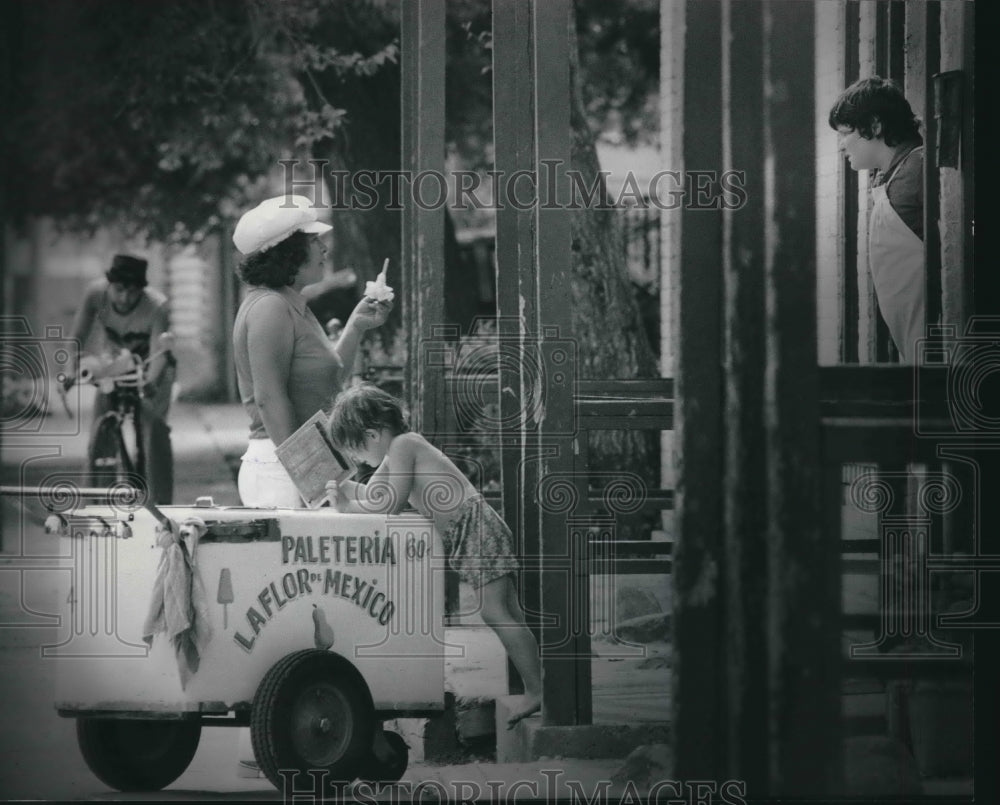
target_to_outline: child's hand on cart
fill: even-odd
[[[347,499],[342,485],[337,480],[331,480],[325,484],[326,494],[325,499],[330,507],[336,511],[342,513],[347,512]]]

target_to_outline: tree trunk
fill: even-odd
[[[390,172],[400,170],[401,138],[399,115],[400,81],[399,64],[386,64],[369,76],[329,69],[313,77],[299,77],[305,92],[315,100],[318,90],[326,101],[347,113],[334,138],[320,141],[314,147],[315,158],[329,161],[328,171],[344,173],[343,178],[329,180],[333,213],[333,258],[336,269],[353,269],[357,276],[357,294],[361,295],[366,281],[374,279],[386,258],[390,260],[389,284],[398,286],[401,273],[401,216],[398,210],[386,209],[390,195],[386,182],[378,185],[378,203],[368,209],[353,209],[351,203],[368,201],[352,191],[352,179],[359,171]],[[398,20],[392,8],[376,3],[347,0],[324,7],[315,35],[317,39],[343,53],[371,54],[398,36]],[[400,327],[401,311],[398,305],[378,335],[386,347]]]
[[[349,173],[342,185],[350,186],[350,176],[362,171],[393,173],[402,169],[400,111],[401,76],[399,64],[386,63],[372,75],[322,73],[319,85],[327,101],[347,112],[336,138],[319,143],[316,158],[329,160],[329,169]],[[387,208],[393,199],[396,205],[410,203],[410,184],[400,181],[395,200],[390,178],[376,184],[378,203],[370,209],[338,209],[333,211],[335,267],[354,269],[358,277],[358,293],[362,293],[365,281],[374,279],[386,258],[390,258],[389,284],[398,286],[401,275],[401,210]],[[398,37],[399,29],[398,9],[394,3],[340,0],[328,7],[323,16],[322,40],[343,53],[369,53]],[[446,209],[445,236],[445,311],[447,322],[465,331],[478,311],[475,284],[469,282],[473,267],[464,265],[453,223]],[[380,337],[387,350],[406,313],[398,304],[386,325],[368,337]],[[339,199],[343,206],[350,206],[350,194]],[[440,170],[444,171],[444,153]]]
[[[606,203],[605,183],[600,178],[600,203],[588,204],[574,212],[572,221],[573,335],[579,346],[579,377],[588,379],[657,377],[657,362],[647,336],[628,275],[625,260],[626,253],[620,212]],[[655,486],[659,483],[658,468],[653,465],[657,449],[657,435],[652,433],[599,431],[591,434],[591,447],[596,463],[612,469],[636,471]],[[575,20],[570,19],[570,69],[572,142],[570,167],[581,176],[585,187],[590,188],[599,176],[600,168],[594,137],[585,114],[580,84],[581,78]]]

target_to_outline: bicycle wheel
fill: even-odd
[[[146,453],[146,446],[143,436],[143,424],[141,416],[141,403],[136,398],[131,405],[131,419],[134,449],[131,453],[126,445],[123,436],[122,445],[123,469],[127,472],[142,479],[143,486],[148,486],[149,481],[146,471],[147,458]]]
[[[143,497],[153,500],[154,492],[149,485],[149,478],[146,471],[146,446],[143,436],[143,430],[138,400],[129,404],[126,410],[119,409],[119,426],[117,430],[119,449],[119,467],[118,482],[142,490]]]
[[[118,416],[113,412],[104,415],[98,424],[90,448],[89,462],[90,482],[93,487],[109,487],[118,482],[120,474],[125,471],[121,463],[122,441]]]

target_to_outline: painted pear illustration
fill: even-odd
[[[317,648],[323,650],[329,649],[334,644],[334,633],[332,627],[327,623],[326,618],[325,611],[319,608],[314,603],[312,614],[314,625],[314,643]]]

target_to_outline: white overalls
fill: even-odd
[[[888,197],[888,188],[905,159],[896,166],[886,183],[872,189],[873,206],[869,227],[869,263],[879,307],[903,363],[915,363],[917,340],[925,336],[925,308],[926,286],[924,245],[922,239],[912,231],[893,208]]]

